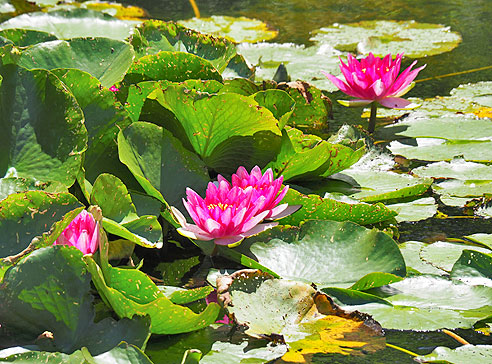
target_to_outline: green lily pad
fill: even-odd
[[[98,79],[102,85],[109,88],[114,84],[122,80],[123,77],[132,64],[134,53],[131,47],[128,43],[112,39],[104,38],[76,38],[66,41],[58,40],[36,44],[22,51],[19,59],[18,64],[28,69],[39,68],[50,70],[57,68],[76,68],[87,72]]]
[[[475,197],[479,197],[485,194],[492,194],[492,181],[467,181],[455,180],[453,179],[433,184],[433,188],[434,192],[442,195],[456,197],[465,197],[469,199]]]
[[[85,123],[88,133],[88,147],[85,153],[84,163],[85,177],[91,183],[95,181],[98,175],[104,172],[114,174],[129,181],[129,171],[119,162],[116,140],[119,131],[127,127],[131,121],[128,114],[120,103],[115,100],[114,93],[103,87],[99,81],[84,71],[73,69],[55,69],[51,71],[62,81],[75,97],[84,114]]]
[[[480,285],[492,287],[492,257],[489,250],[486,254],[476,250],[463,250],[462,254],[453,266],[450,274],[452,278],[457,279],[471,285]]]
[[[213,16],[208,18],[191,18],[193,19],[179,21],[178,23],[184,26],[198,31],[203,33],[207,33],[227,38],[237,43],[245,42],[249,42],[253,43],[272,39],[276,37],[278,32],[270,29],[267,25],[259,20],[243,17],[217,16]]]
[[[236,49],[234,44],[228,40],[221,38],[214,37],[208,34],[202,34],[172,22],[165,22],[158,20],[147,20],[136,28],[136,34],[134,34],[131,41],[139,58],[145,55],[156,54],[162,51],[175,51],[192,53],[209,61],[221,74],[236,54]]]
[[[448,273],[423,260],[420,255],[420,251],[429,244],[417,241],[408,241],[404,243],[399,245],[400,251],[404,258],[407,270],[412,270],[422,274],[444,275]]]
[[[222,77],[210,62],[193,54],[184,52],[169,52],[163,51],[156,54],[144,56],[135,61],[126,74],[124,82],[128,84],[136,84],[143,81],[151,81],[166,80],[174,82],[182,82],[191,79],[213,80],[222,81]]]
[[[371,204],[363,203],[356,204],[339,201],[329,198],[323,198],[318,195],[305,195],[291,188],[290,188],[286,195],[282,201],[293,205],[302,205],[302,208],[293,214],[282,219],[281,222],[285,225],[299,225],[301,222],[312,219],[343,221],[351,221],[363,225],[371,224],[387,220],[394,217],[397,213],[385,207],[382,203]]]
[[[240,324],[247,326],[246,333],[254,337],[282,335],[283,340],[289,344],[289,351],[282,357],[285,362],[309,362],[314,353],[338,353],[347,355],[354,354],[363,355],[362,347],[366,352],[373,352],[385,346],[379,337],[380,331],[379,325],[368,317],[358,314],[347,314],[332,302],[330,298],[318,292],[309,285],[303,283],[281,279],[275,279],[250,270],[238,272],[217,282],[219,286],[228,289],[218,297],[226,300],[226,307],[228,311],[233,313],[236,321]],[[347,340],[348,335],[354,335],[352,340]]]
[[[252,44],[245,43],[237,45],[238,53],[244,56],[247,62],[256,66],[255,73],[256,80],[272,80],[276,71],[280,64],[284,65],[292,81],[298,80],[302,80],[306,81],[320,89],[332,92],[338,90],[320,71],[324,71],[338,76],[340,75],[339,62],[339,52],[334,51],[328,47],[320,47],[312,46],[307,48],[302,45],[298,45],[290,43],[281,44],[273,43],[264,43]]]
[[[43,362],[57,364],[77,364],[91,362],[104,364],[118,362],[118,361],[130,364],[152,364],[143,351],[136,346],[128,344],[122,341],[119,345],[104,353],[98,355],[92,356],[86,348],[74,352],[69,355],[64,353],[54,352],[30,351],[21,347],[18,347],[17,353],[5,357],[3,353],[10,349],[0,351],[0,357],[2,362],[21,363],[31,363],[33,364]]]
[[[276,345],[265,340],[255,339],[237,331],[233,333],[231,338],[229,326],[223,326],[213,325],[204,329],[187,334],[181,335],[175,335],[164,340],[153,340],[147,345],[146,352],[150,359],[156,363],[177,364],[182,364],[182,357],[184,352],[192,348],[200,350],[203,354],[200,363],[205,364],[245,364],[249,362],[257,364],[265,364],[280,357],[286,353],[287,349],[286,345]]]
[[[468,235],[464,237],[470,240],[475,243],[479,244],[492,250],[492,234],[488,234],[478,233],[476,234]]]
[[[185,307],[173,304],[158,288],[145,273],[135,269],[126,269],[107,266],[108,278],[104,277],[101,269],[90,256],[85,256],[84,259],[92,275],[93,281],[98,291],[110,305],[119,317],[132,317],[136,314],[141,315],[149,315],[151,320],[151,332],[157,334],[174,334],[188,332],[201,329],[211,324],[216,320],[220,307],[213,303],[209,304],[205,310],[198,314]]]
[[[468,162],[460,158],[456,158],[448,162],[442,162],[432,163],[425,166],[416,168],[412,170],[413,174],[423,177],[444,178],[452,178],[462,180],[471,180],[476,181],[481,180],[488,181],[492,181],[492,166],[489,166],[479,163]]]
[[[437,212],[438,207],[434,198],[432,197],[427,197],[423,198],[420,198],[409,202],[389,204],[385,205],[390,209],[397,212],[398,214],[395,218],[398,222],[409,221],[420,221],[429,218],[433,217]]]
[[[354,167],[332,177],[352,184],[357,192],[348,194],[352,197],[356,198],[364,202],[374,202],[392,200],[403,198],[419,196],[427,191],[433,181],[431,178],[417,178],[407,174],[399,174],[387,171],[380,171],[364,170]],[[342,189],[340,192],[344,192]]]
[[[57,39],[54,35],[44,32],[35,30],[25,29],[5,29],[0,31],[0,36],[9,40],[18,47],[25,47],[48,41],[52,41]]]
[[[284,91],[276,89],[270,89],[263,91],[259,91],[251,96],[259,105],[264,107],[270,110],[275,118],[279,121],[279,129],[283,129],[293,112],[295,105],[295,101]]]
[[[0,175],[7,177],[13,177],[34,178],[40,182],[53,181],[59,181],[68,187],[73,184],[82,162],[82,156],[87,144],[87,131],[83,124],[83,114],[75,99],[55,75],[45,70],[26,71],[13,65],[8,65],[0,68],[0,73],[3,77],[0,89],[0,102],[3,106],[0,116],[0,125],[5,132],[0,135]],[[57,143],[52,142],[57,139]]]
[[[0,200],[7,198],[10,194],[29,191],[30,190],[37,190],[44,191],[50,193],[58,193],[69,192],[65,185],[55,181],[41,183],[35,179],[15,178],[0,178]]]
[[[182,282],[183,277],[194,267],[200,264],[200,260],[198,256],[194,256],[186,259],[177,259],[171,262],[162,262],[157,265],[156,270],[162,273],[163,284],[170,286],[180,286]]]
[[[90,293],[90,277],[82,260],[82,253],[75,248],[61,245],[40,249],[6,272],[0,292],[0,318],[6,337],[1,338],[3,343],[14,339],[23,342],[32,342],[47,330],[52,334],[54,339],[36,340],[41,350],[52,350],[70,353],[85,346],[95,355],[100,354],[112,348],[124,340],[142,347],[149,338],[149,320],[145,318],[126,319],[117,321],[109,317],[94,324],[95,314]]]
[[[467,161],[484,162],[490,162],[492,153],[492,142],[488,141],[461,141],[454,142],[450,140],[427,138],[416,138],[416,145],[409,146],[396,141],[390,143],[389,149],[393,154],[402,156],[408,159],[415,159],[427,161],[449,161],[456,157],[460,156]]]
[[[464,244],[444,242],[436,242],[422,248],[420,252],[420,257],[425,261],[440,269],[450,272],[454,264],[461,255],[463,251],[469,249],[485,253],[492,253],[491,249],[472,246]]]
[[[117,40],[123,40],[129,37],[133,28],[138,22],[123,21],[101,12],[84,9],[74,9],[70,10],[59,10],[48,12],[37,12],[24,14],[8,20],[0,24],[0,30],[16,28],[36,30],[46,32],[54,35],[59,39],[69,39],[79,37],[104,37]]]
[[[120,159],[130,170],[146,192],[160,200],[164,200],[173,205],[181,205],[181,200],[186,194],[186,187],[192,188],[198,193],[203,193],[210,179],[204,163],[193,153],[184,148],[178,139],[173,137],[170,132],[154,124],[137,122],[120,132],[118,139],[118,143]]]
[[[443,347],[438,347],[434,349],[432,353],[416,357],[415,359],[422,363],[445,363],[458,364],[462,363],[473,364],[481,364],[489,360],[492,360],[492,345],[464,345],[454,349]]]
[[[368,273],[379,272],[391,273],[400,276],[405,276],[405,264],[402,256],[395,242],[387,235],[374,229],[370,230],[349,222],[319,221],[306,221],[300,228],[275,228],[247,240],[243,244],[252,241],[250,249],[260,263],[285,278],[301,280],[309,283],[313,282],[320,287],[335,286],[346,288],[350,286]]]
[[[292,180],[307,179],[319,176],[330,175],[345,169],[358,161],[365,151],[364,145],[356,150],[340,144],[332,144],[316,136],[303,134],[301,131],[293,128],[289,128],[282,131],[282,140],[281,149],[275,161],[270,162],[266,167],[272,168],[276,175],[283,175],[285,181]]]
[[[443,328],[451,329],[458,328],[470,328],[476,322],[489,316],[492,303],[492,288],[481,286],[470,286],[455,280],[451,280],[434,276],[424,276],[410,277],[396,283],[370,291],[371,294],[375,294],[390,302],[394,307],[373,303],[364,305],[350,306],[350,309],[355,309],[370,314],[382,324],[383,328],[405,330],[435,330]]]
[[[421,23],[414,21],[372,20],[346,24],[337,24],[317,30],[311,40],[323,44],[329,45],[339,50],[364,54],[371,52],[378,56],[384,56],[389,53],[393,54],[404,53],[406,57],[419,58],[448,52],[457,47],[461,41],[461,37],[459,33],[451,31],[449,27],[437,24]]]
[[[461,85],[454,89],[449,92],[454,97],[466,100],[469,100],[482,106],[492,107],[492,98],[491,94],[492,90],[492,81],[481,81],[483,82],[464,84],[466,85]]]
[[[130,195],[125,185],[116,177],[109,174],[101,174],[94,183],[91,194],[90,199],[91,204],[97,205],[102,208],[103,217],[103,226],[108,232],[125,238],[135,243],[145,247],[158,248],[162,247],[162,229],[158,221],[156,216],[138,216]]]
[[[62,219],[65,214],[81,206],[81,205],[74,196],[68,193],[63,193],[55,195],[40,191],[30,191],[23,193],[12,194],[0,202],[0,236],[2,236],[0,246],[0,257],[6,257],[19,253],[28,247],[34,237],[39,236],[46,232],[48,232],[54,223]]]
[[[492,121],[489,119],[478,119],[465,115],[455,115],[455,116],[432,118],[416,118],[385,127],[388,132],[395,132],[397,136],[402,136],[414,138],[440,138],[455,141],[468,141],[473,140],[482,141],[492,139]]]
[[[186,136],[187,141],[183,141],[191,144],[194,150],[208,166],[223,173],[234,173],[238,165],[244,165],[247,169],[257,165],[263,165],[275,155],[279,146],[281,133],[278,127],[278,122],[269,110],[260,106],[251,98],[231,93],[212,95],[191,90],[181,85],[171,85],[162,91],[156,89],[155,98],[159,103],[174,114]]]

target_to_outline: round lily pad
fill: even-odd
[[[300,79],[308,82],[321,89],[332,92],[338,90],[320,71],[324,71],[337,76],[341,75],[339,67],[339,52],[330,47],[316,47],[318,46],[307,47],[290,43],[279,44],[277,43],[268,43],[248,44],[244,43],[238,45],[238,53],[242,54],[250,64],[256,65],[255,75],[257,80],[272,80],[279,65],[282,64],[286,67],[287,72],[292,81]]]
[[[379,56],[383,56],[389,53],[395,54],[404,52],[406,57],[419,58],[438,54],[450,51],[458,46],[461,41],[461,37],[459,33],[451,31],[449,27],[437,24],[421,23],[414,21],[384,21],[372,20],[346,24],[335,24],[329,27],[322,28],[315,32],[315,36],[310,39],[319,43],[331,45],[339,50],[366,54],[371,52]]]
[[[255,42],[273,39],[277,36],[278,32],[269,28],[268,25],[259,20],[242,17],[218,16],[213,16],[209,18],[193,18],[188,20],[180,21],[178,23],[189,28],[205,33],[209,33],[229,39],[235,42]]]
[[[119,40],[124,40],[130,35],[134,26],[140,22],[132,21],[125,21],[114,18],[110,15],[95,11],[84,9],[74,9],[72,10],[60,10],[49,12],[36,12],[21,15],[4,22],[0,26],[0,30],[14,28],[29,29],[47,32],[54,35],[60,39],[68,39],[78,37],[104,37]]]
[[[414,358],[420,362],[433,363],[458,363],[477,364],[481,364],[487,361],[492,361],[492,345],[463,345],[463,346],[453,349],[445,347],[436,347],[433,352],[424,356],[419,356]]]
[[[435,215],[437,211],[437,205],[435,199],[432,197],[427,197],[423,198],[417,199],[410,202],[389,204],[387,207],[397,212],[398,214],[395,218],[398,222],[409,221],[419,221],[424,220],[431,217]]]
[[[463,180],[473,180],[492,181],[492,166],[490,166],[479,163],[468,162],[460,158],[449,161],[451,162],[443,162],[445,161],[430,164],[426,166],[420,167],[413,170],[413,173],[421,177],[446,178],[451,178]]]

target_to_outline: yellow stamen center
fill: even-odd
[[[218,207],[222,210],[224,211],[226,209],[231,205],[219,203],[217,204],[210,204],[207,206],[209,210],[216,209],[214,208]]]

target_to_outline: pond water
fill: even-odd
[[[311,31],[336,23],[351,23],[366,20],[413,20],[420,22],[442,24],[461,34],[463,42],[453,51],[430,57],[424,60],[428,67],[419,74],[419,79],[475,69],[492,65],[492,27],[490,23],[492,16],[492,4],[490,0],[374,0],[370,1],[356,0],[276,0],[272,1],[256,0],[196,0],[202,17],[214,15],[244,16],[264,21],[271,27],[279,31],[278,37],[271,41],[280,43],[289,42],[308,45]],[[460,84],[492,79],[492,69],[479,71],[421,82],[408,96],[431,97],[438,95],[447,95],[450,90]],[[151,17],[166,20],[181,20],[191,18],[194,14],[189,1],[157,0],[126,0],[121,3],[136,5],[145,8]]]

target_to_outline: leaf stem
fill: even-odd
[[[377,104],[376,102],[372,102],[371,105],[371,110],[370,115],[368,129],[368,131],[371,135],[374,131],[375,129],[377,110]]]
[[[403,352],[412,356],[415,357],[419,356],[419,355],[408,350],[388,343],[386,343],[386,346]]]
[[[469,345],[470,343],[458,335],[453,332],[446,329],[442,329],[442,332],[446,334],[454,339],[460,343],[464,345]]]
[[[200,13],[197,5],[195,1],[196,0],[189,0],[190,3],[192,7],[196,18],[200,18]]]

